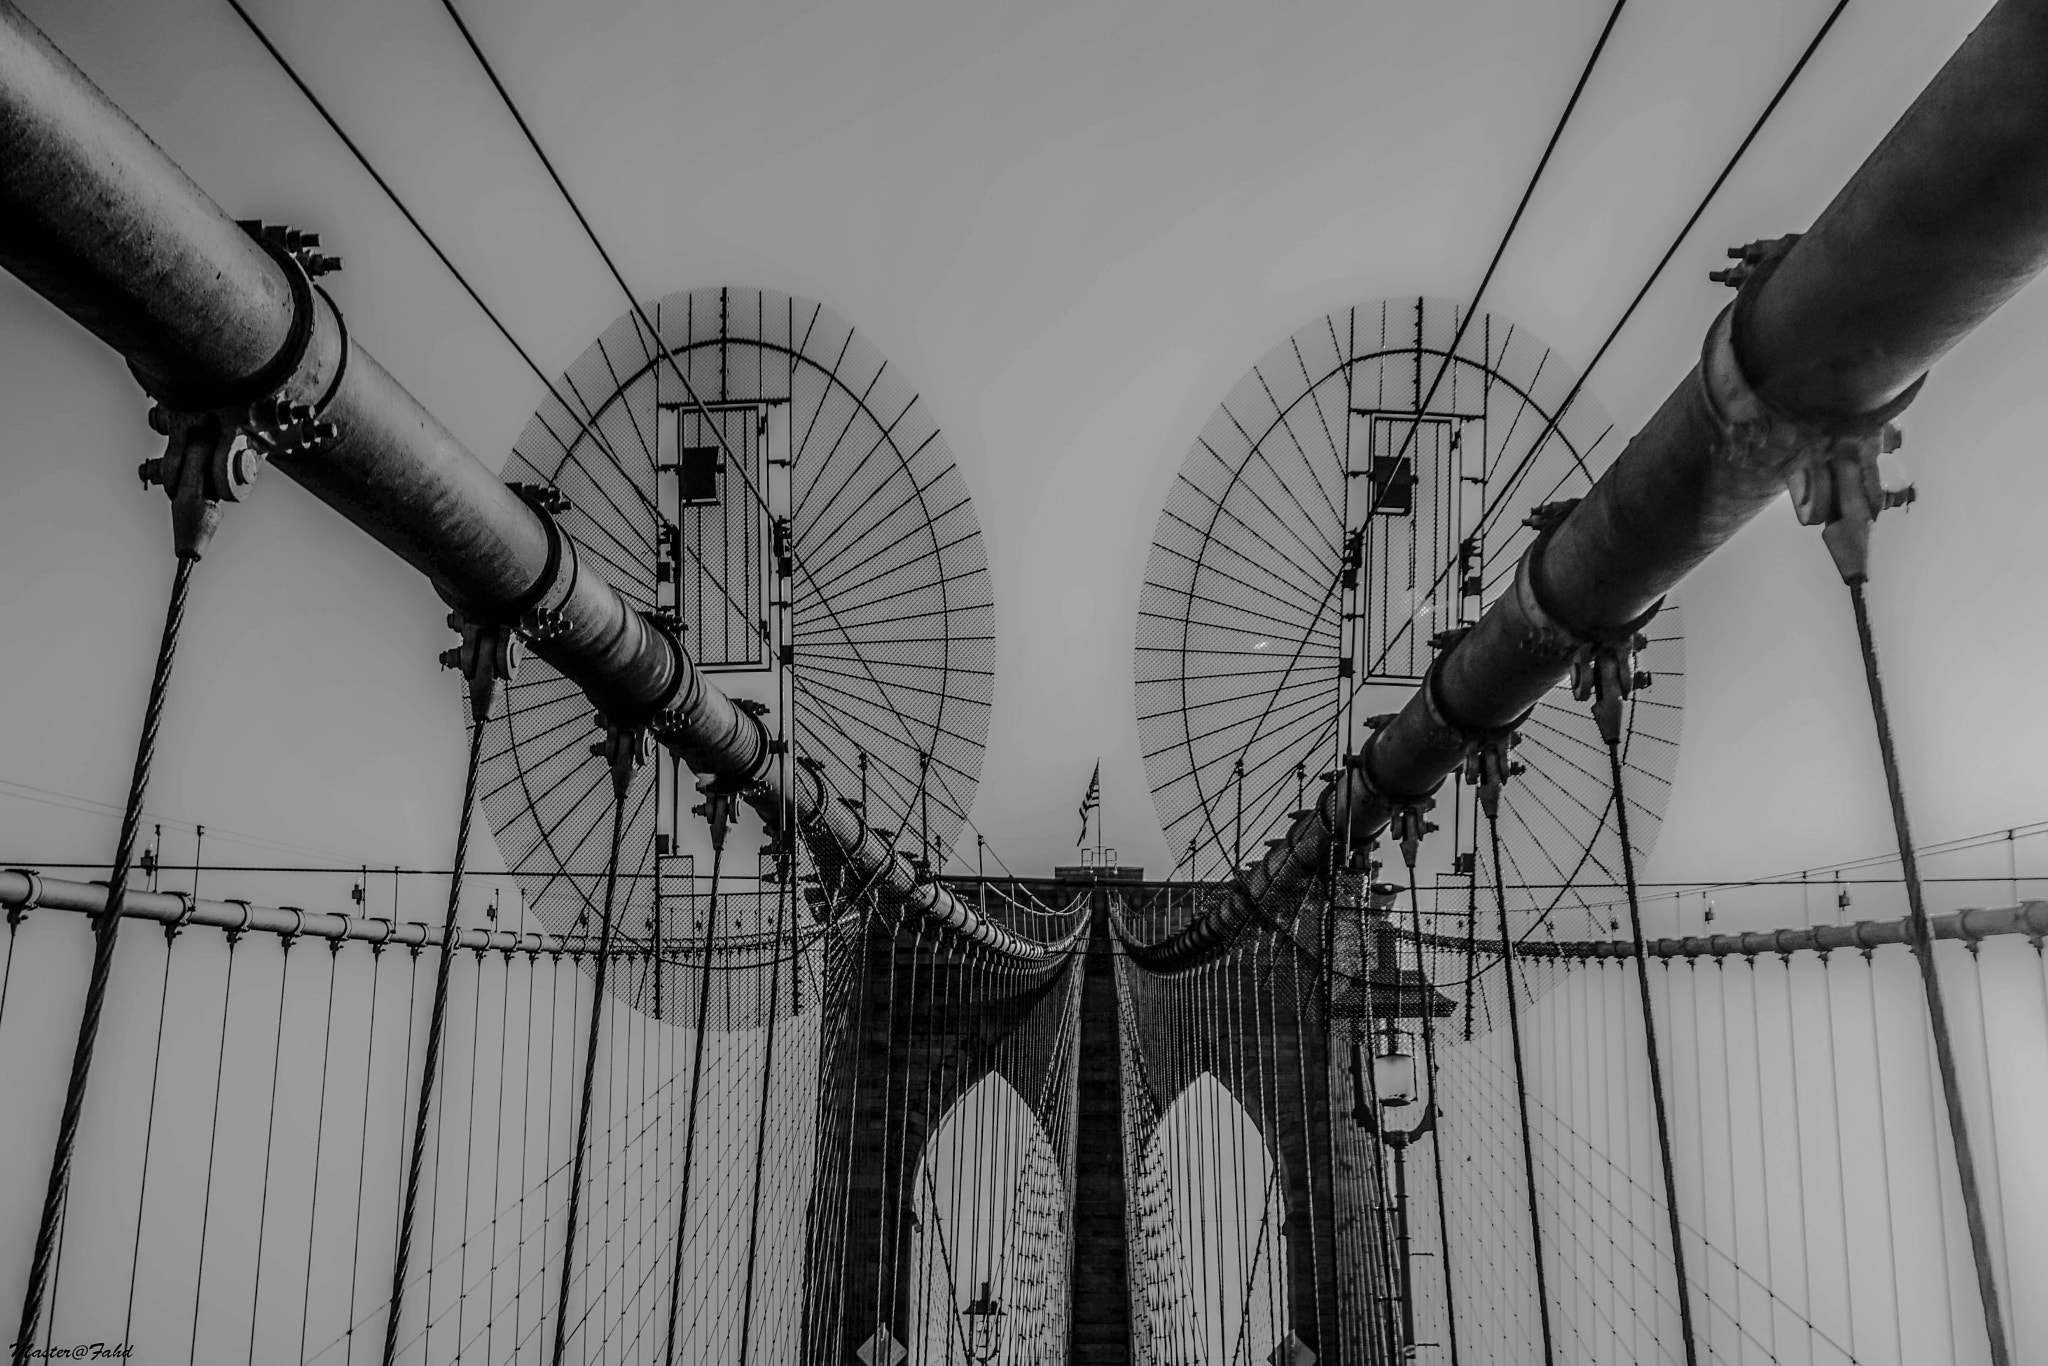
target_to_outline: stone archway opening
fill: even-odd
[[[1143,1151],[1132,1193],[1137,1225],[1133,1260],[1135,1361],[1255,1366],[1265,1362],[1286,1329],[1288,1285],[1282,1169],[1248,1110],[1218,1078],[1206,1071],[1190,1083],[1161,1115]]]
[[[911,1296],[905,1337],[909,1366],[954,1366],[976,1360],[978,1347],[991,1345],[1005,1366],[1056,1366],[1066,1360],[1069,1202],[1058,1155],[1027,1100],[1001,1074],[989,1074],[961,1095],[932,1129],[917,1168],[911,1203],[914,1220],[910,1266]],[[1000,1308],[1000,1315],[974,1311]]]

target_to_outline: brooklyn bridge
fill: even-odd
[[[0,724],[0,1281],[13,1296],[12,1361],[957,1364],[2020,1363],[2048,1359],[2048,1005],[2036,453],[2048,251],[2048,0],[1940,7],[1745,4],[1718,37],[1688,5],[1241,7],[802,7],[540,5],[0,4],[0,550],[6,701]],[[1133,568],[1104,674],[1088,555]],[[1100,341],[1088,319],[1139,315],[1148,288],[1187,307]],[[863,333],[856,302],[927,289]],[[987,407],[934,381],[974,373]]]

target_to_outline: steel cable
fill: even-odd
[[[1441,1135],[1442,1111],[1436,1104],[1438,1086],[1434,1021],[1436,991],[1431,973],[1427,971],[1425,942],[1422,936],[1416,860],[1412,845],[1403,849],[1408,874],[1411,926],[1414,935],[1424,1048],[1424,1074],[1434,1112],[1430,1137],[1439,1232],[1439,1261],[1442,1271],[1446,1306],[1454,1300],[1451,1278],[1449,1225]],[[1446,1323],[1451,1366],[1460,1366],[1460,1353],[1454,1315],[1447,1314]]]
[[[1497,804],[1491,803],[1487,813],[1501,942],[1506,1014],[1509,1026],[1520,1115],[1521,1142],[1527,1183],[1529,1227],[1545,1366],[1557,1366],[1545,1265],[1535,1156],[1530,1122],[1527,1069],[1516,990],[1514,945],[1507,916],[1506,887],[1498,825]]]
[[[719,890],[724,844],[722,839],[714,843],[708,890],[703,968],[698,987],[698,1004],[692,1055],[691,1078],[684,1141],[683,1163],[675,1237],[676,1241],[665,1346],[662,1358],[663,1366],[671,1366],[675,1359],[676,1330],[682,1283],[683,1256],[695,1153],[708,1023],[711,982],[711,950],[716,935]]]
[[[1946,1003],[1935,959],[1933,933],[1925,905],[1897,756],[1862,575],[1846,575],[1908,902],[1912,945],[1927,1006],[1931,1036],[1962,1197],[1992,1366],[2011,1366],[2012,1358],[1990,1243],[1979,1176],[1967,1118]]]
[[[95,920],[93,958],[72,1059],[13,1352],[15,1366],[24,1366],[31,1359],[49,1285],[97,1038],[106,1003],[143,804],[151,774],[167,690],[184,619],[196,554],[178,555],[143,719],[142,729],[108,885],[105,908]]]
[[[618,867],[623,840],[631,769],[615,777],[612,829],[600,932],[600,943],[595,970],[578,1120],[570,1180],[552,1354],[552,1366],[562,1366],[566,1354],[568,1324],[568,1300],[575,1264],[574,1256],[581,1206],[601,1027],[604,1014],[605,984],[611,960]]]
[[[1627,891],[1636,975],[1650,1079],[1682,1331],[1687,1366],[1698,1366],[1699,1359],[1682,1235],[1665,1083],[1649,975],[1648,953],[1636,880],[1635,857],[1630,837],[1619,730],[1607,739],[1616,824]]]
[[[456,948],[453,942],[475,805],[487,712],[473,716],[451,877],[419,1085],[394,1260],[392,1286],[381,1358],[383,1366],[394,1366],[427,1140],[445,1028],[446,1012]]]

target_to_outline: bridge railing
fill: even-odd
[[[1678,1194],[1699,1359],[1796,1363],[1980,1362],[1990,1360],[1923,995],[1904,919],[1665,937],[1649,941]],[[1630,944],[1540,931],[1523,940],[1514,959],[1528,1068],[1538,1209],[1557,1351],[1574,1363],[1684,1359]],[[1458,1003],[1438,1037],[1436,1091],[1450,1214],[1448,1249],[1427,1219],[1416,1224],[1422,1337],[1445,1344],[1455,1332],[1465,1353],[1530,1352],[1540,1332],[1525,1202],[1530,1176],[1522,1156],[1499,945],[1482,932],[1470,953],[1450,934],[1401,941],[1404,962],[1422,965]],[[1936,916],[1936,964],[1948,992],[1967,1112],[1987,1193],[1991,1243],[2017,1360],[2048,1353],[2048,1309],[2023,1289],[2048,1275],[2048,1175],[2036,1159],[2048,1078],[2048,980],[2041,957],[2048,902]],[[1517,922],[1527,929],[1540,915],[1533,898]]]
[[[436,1090],[396,1360],[524,1359],[547,1347],[566,1260],[572,1356],[614,1362],[733,1359],[742,1333],[780,1359],[797,1359],[825,1001],[847,969],[838,944],[863,923],[857,913],[820,926],[788,887],[748,885],[721,893],[739,931],[703,952],[701,920],[622,938],[614,949],[601,1039],[581,1229],[572,1248],[563,1237],[584,1045],[593,1006],[595,933],[554,933],[473,899],[457,928],[441,1082]],[[440,942],[438,886],[405,886],[388,917],[137,890],[124,908],[131,930],[101,1031],[110,1084],[92,1091],[39,1348],[130,1343],[138,1361],[379,1361],[384,1347],[401,1192]],[[0,1152],[41,1152],[63,1095],[63,1040],[75,1021],[103,888],[87,880],[0,871]],[[0,1225],[32,1228],[40,1168],[0,1163]],[[0,1282],[22,1284],[29,1249],[21,1238],[0,1242]]]

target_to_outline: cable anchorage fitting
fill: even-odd
[[[617,798],[623,800],[636,770],[645,762],[647,755],[647,731],[643,725],[621,725],[599,714],[596,718],[604,733],[601,739],[590,743],[590,754],[606,759],[611,772]]]
[[[1405,864],[1412,875],[1424,836],[1439,829],[1437,824],[1426,819],[1426,813],[1435,806],[1434,797],[1424,797],[1396,806],[1390,814],[1389,837],[1400,846]]]
[[[488,719],[492,712],[500,684],[513,680],[521,659],[520,641],[514,630],[506,625],[473,622],[459,612],[450,612],[446,618],[448,626],[461,636],[460,643],[437,656],[442,668],[459,670],[467,683],[474,719],[479,722]]]
[[[1636,654],[1648,644],[1643,634],[1632,632],[1625,636],[1585,644],[1575,655],[1571,664],[1570,686],[1575,700],[1592,702],[1592,712],[1604,743],[1611,746],[1620,743],[1623,702],[1636,690],[1649,688],[1654,682],[1654,674],[1635,669]]]
[[[28,885],[27,893],[19,902],[8,907],[6,919],[10,927],[17,927],[28,914],[40,906],[44,888],[40,874],[33,870],[22,868],[11,868],[6,870],[24,878]]]
[[[1525,772],[1525,765],[1511,758],[1511,751],[1521,743],[1522,737],[1518,730],[1512,728],[1493,732],[1479,739],[1467,755],[1463,770],[1464,782],[1477,787],[1482,809],[1490,821],[1497,819],[1500,795],[1508,780]]]
[[[339,388],[349,357],[349,340],[338,309],[312,279],[340,268],[340,258],[320,254],[318,235],[246,220],[239,225],[266,250],[286,276],[293,299],[292,325],[283,348],[262,370],[234,390],[184,400],[162,399],[149,412],[149,426],[167,439],[164,455],[143,462],[138,471],[144,485],[164,488],[172,503],[175,546],[180,558],[199,559],[220,524],[223,504],[247,499],[264,464],[271,458],[319,454],[340,438],[337,425],[323,417]]]
[[[1909,482],[1886,488],[1879,459],[1899,449],[1901,438],[1894,421],[1917,396],[1925,380],[1924,374],[1889,402],[1874,411],[1843,417],[1817,417],[1788,412],[1770,405],[1752,386],[1737,348],[1743,321],[1758,289],[1800,239],[1794,234],[1729,249],[1739,264],[1709,277],[1738,289],[1737,299],[1714,320],[1704,344],[1699,372],[1703,397],[1720,433],[1721,453],[1735,465],[1778,476],[1787,488],[1800,524],[1821,526],[1823,540],[1845,584],[1859,584],[1867,578],[1870,532],[1876,517],[1888,507],[1909,506],[1918,496]]]
[[[706,820],[714,852],[722,852],[727,836],[737,812],[738,792],[714,776],[698,776],[696,785],[704,800],[692,808],[692,813]]]

